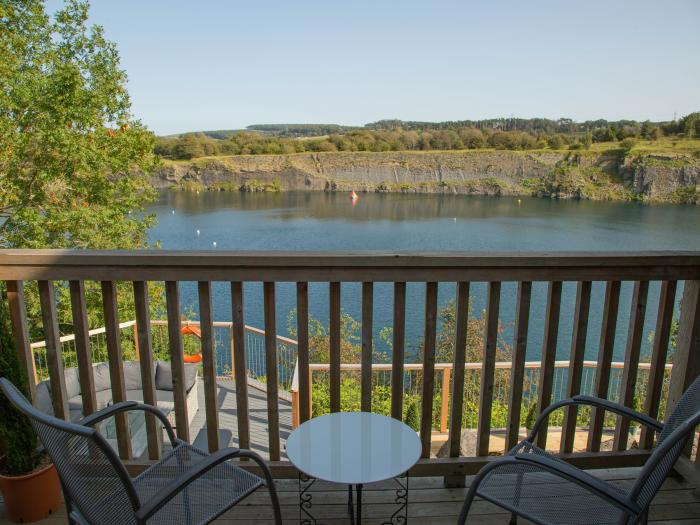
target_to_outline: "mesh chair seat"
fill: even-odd
[[[263,485],[265,481],[257,476],[226,461],[216,466],[195,480],[185,488],[153,516],[147,523],[152,524],[172,525],[176,523],[191,525],[208,522],[231,507]],[[148,501],[162,488],[210,455],[188,444],[181,444],[164,456],[161,460],[134,479],[133,483],[141,501]]]
[[[528,464],[506,464],[489,472],[481,482],[476,492],[479,496],[500,506],[515,511],[533,521],[544,524],[563,523],[575,525],[600,524],[610,523],[619,524],[623,514],[619,508],[585,487],[556,475],[536,465]],[[545,455],[557,459],[538,448],[529,452]],[[611,484],[610,489],[622,495],[627,493]]]

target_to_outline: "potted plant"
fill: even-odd
[[[43,519],[57,510],[60,505],[61,486],[56,471],[48,456],[38,451],[38,439],[36,433],[29,420],[14,407],[9,400],[0,391],[0,490],[3,495],[7,518],[17,523],[26,523]],[[0,295],[0,376],[8,379],[27,396],[27,379],[21,368],[11,333],[5,298]]]

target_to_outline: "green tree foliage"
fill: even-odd
[[[143,176],[155,165],[153,136],[131,113],[125,73],[119,68],[119,57],[114,44],[106,39],[100,26],[88,27],[88,1],[70,0],[50,18],[40,0],[0,3],[0,248],[73,248],[126,249],[143,247],[146,242],[146,233],[154,218],[137,213],[157,195]],[[101,322],[100,306],[102,296],[96,283],[85,283],[92,326]],[[72,324],[66,284],[57,283],[58,312],[61,325]],[[30,319],[39,319],[39,310],[35,286],[27,289]],[[131,290],[120,293],[120,308],[130,304]],[[32,325],[32,336],[42,335],[36,325]]]
[[[135,167],[146,172],[153,164],[153,138],[141,124],[131,117],[125,74],[120,68],[115,45],[105,39],[101,27],[86,27],[88,2],[72,0],[50,20],[39,0],[22,2],[3,2],[1,6],[0,67],[0,222],[0,246],[33,248],[60,247],[128,248],[142,245],[150,221],[129,213],[141,208],[154,194],[142,176],[133,175]]]
[[[404,419],[404,423],[414,430],[419,431],[420,421],[417,402],[413,401],[408,405]]]
[[[588,150],[593,143],[621,141],[627,138],[640,138],[656,141],[664,132],[691,136],[700,136],[700,113],[689,115],[673,125],[628,121],[609,122],[604,120],[576,123],[567,118],[554,121],[543,119],[496,119],[484,121],[465,121],[434,123],[408,122],[397,120],[382,121],[357,128],[329,125],[250,125],[246,131],[218,131],[186,134],[174,137],[161,137],[156,140],[155,153],[163,158],[184,160],[211,155],[268,154],[350,151],[373,152],[400,151],[461,150],[488,148],[503,150],[563,149]]]

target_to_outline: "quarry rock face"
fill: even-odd
[[[618,150],[600,153],[563,151],[537,152],[471,150],[448,152],[337,152],[278,155],[246,155],[223,157],[208,157],[184,161],[168,162],[152,176],[153,186],[160,188],[259,191],[354,191],[496,195],[531,195],[549,198],[572,198],[576,199],[672,201],[679,192],[697,192],[696,187],[700,182],[700,159],[687,155],[668,156],[658,155],[622,155]]]

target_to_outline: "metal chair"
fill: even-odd
[[[270,493],[276,524],[282,524],[279,504],[271,473],[262,458],[251,451],[228,448],[208,454],[176,438],[171,425],[161,411],[154,407],[130,401],[115,404],[84,418],[77,423],[70,423],[45,414],[33,407],[8,379],[0,378],[0,387],[13,404],[30,419],[59,474],[71,525],[154,524],[201,524],[210,522],[260,487],[266,485]],[[91,426],[119,413],[133,410],[147,412],[159,419],[167,432],[172,448],[164,457],[135,478],[130,477],[124,465],[101,434]],[[249,458],[258,464],[264,475],[263,479],[227,461],[233,458]]]
[[[650,417],[606,400],[588,396],[578,396],[555,403],[542,412],[527,438],[502,457],[488,464],[479,471],[471,485],[458,520],[459,525],[464,525],[473,500],[476,495],[512,512],[511,524],[517,523],[517,515],[539,524],[586,524],[597,523],[628,524],[647,523],[649,505],[684,449],[695,428],[700,422],[700,377],[698,377],[684,394],[664,425]],[[549,454],[533,443],[542,424],[553,411],[569,405],[586,405],[609,411],[646,425],[651,430],[660,433],[656,447],[646,462],[633,486],[629,490],[604,481]]]

